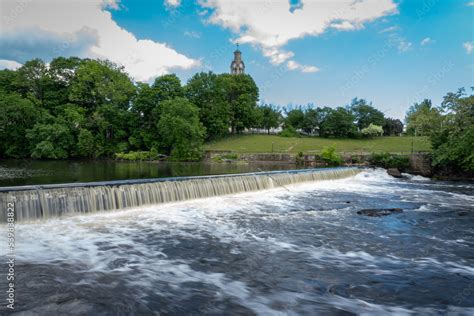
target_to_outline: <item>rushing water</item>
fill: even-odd
[[[435,182],[417,177],[407,180],[393,179],[380,170],[361,172],[355,177],[339,180],[305,183],[264,191],[144,207],[124,211],[90,214],[25,224],[16,225],[17,284],[16,312],[38,315],[84,314],[89,315],[227,315],[231,314],[252,315],[303,315],[358,313],[380,315],[388,313],[474,314],[474,184]],[[401,207],[404,213],[378,218],[356,215],[357,210],[378,207]],[[0,235],[6,236],[6,228],[1,226]]]
[[[281,186],[303,182],[339,179],[355,175],[361,171],[357,168],[327,168],[323,169],[316,169],[264,172],[202,177],[186,177],[159,179],[101,182],[78,184],[8,187],[0,188],[0,205],[7,205],[10,201],[15,204],[15,217],[17,221],[44,219],[61,216],[112,210],[122,210],[138,206],[151,205],[188,200],[270,189]],[[7,222],[7,213],[0,214],[0,222]]]

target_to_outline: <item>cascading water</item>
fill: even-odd
[[[81,213],[88,213],[109,210],[123,209],[140,206],[187,200],[269,189],[302,182],[339,179],[355,175],[361,170],[355,168],[329,168],[331,169],[282,171],[218,176],[191,177],[160,179],[119,181],[75,184],[32,186],[0,188],[0,203],[14,202],[17,221],[57,217],[68,214]],[[3,212],[0,219],[1,223],[6,221],[6,215]]]

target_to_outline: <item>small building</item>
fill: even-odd
[[[231,62],[230,69],[231,74],[244,74],[245,72],[245,65],[242,59],[242,54],[240,50],[239,51],[238,46],[237,44],[237,48],[234,52],[234,60]]]

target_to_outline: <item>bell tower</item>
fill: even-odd
[[[244,74],[245,72],[245,66],[243,61],[242,60],[241,54],[242,54],[240,50],[238,49],[239,45],[237,43],[237,48],[234,52],[234,59],[231,63],[230,68],[231,74]]]

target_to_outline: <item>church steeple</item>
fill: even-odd
[[[231,64],[230,66],[231,74],[244,74],[245,72],[245,66],[243,61],[242,60],[241,54],[242,54],[240,50],[238,49],[239,45],[237,43],[237,48],[234,52],[234,59]]]

